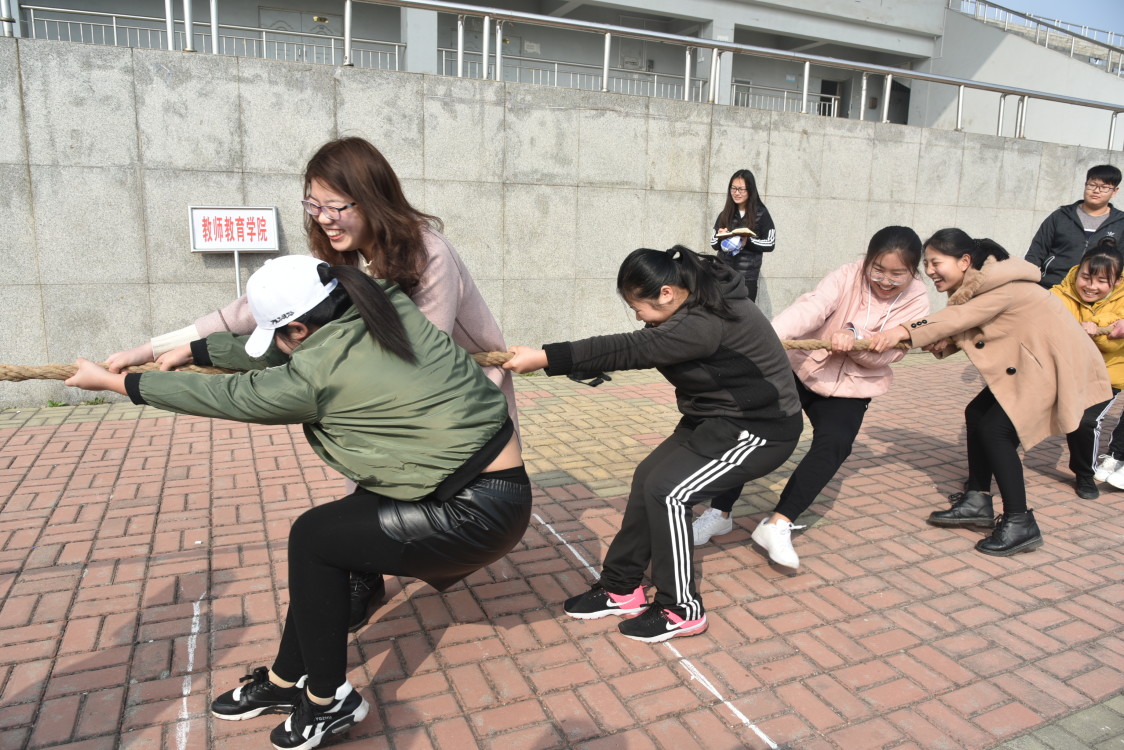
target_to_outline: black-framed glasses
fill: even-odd
[[[354,201],[343,206],[339,206],[321,205],[309,200],[302,200],[301,203],[305,210],[310,216],[317,217],[322,213],[326,215],[329,219],[334,221],[339,219],[342,212],[356,205]]]
[[[731,193],[747,193],[749,188],[744,187],[731,187],[730,190]]]
[[[1095,193],[1114,192],[1118,187],[1108,184],[1103,184],[1088,182],[1085,184],[1085,188],[1091,192]]]

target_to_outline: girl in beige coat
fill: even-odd
[[[1043,539],[1027,503],[1022,467],[1017,451],[1020,442],[1027,450],[1048,436],[1073,432],[1088,409],[1095,409],[1112,396],[1106,369],[1097,348],[1057,298],[1038,285],[1040,271],[1027,261],[1012,259],[1002,247],[988,239],[975,240],[960,229],[940,229],[925,244],[925,270],[938,290],[950,295],[947,308],[918,320],[875,335],[871,348],[879,352],[905,340],[941,356],[962,348],[983,377],[987,387],[966,407],[968,470],[966,491],[952,496],[952,509],[932,513],[928,521],[939,526],[993,526],[991,484],[993,476],[1003,499],[1003,510],[990,536],[977,542],[976,549],[985,554],[1006,556],[1040,547]]]

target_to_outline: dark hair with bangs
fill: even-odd
[[[665,251],[643,248],[632,251],[623,261],[618,272],[617,283],[618,294],[627,301],[653,300],[658,298],[662,287],[666,285],[683,288],[691,294],[686,304],[690,306],[700,305],[721,318],[731,320],[737,317],[724,297],[715,270],[719,264],[715,256],[702,256],[679,244]]]
[[[1124,257],[1118,248],[1116,239],[1112,237],[1103,237],[1099,243],[1084,254],[1079,264],[1079,268],[1085,269],[1092,276],[1104,274],[1114,285],[1119,278],[1124,267]]]
[[[1119,168],[1112,165],[1104,164],[1095,166],[1089,169],[1086,176],[1086,181],[1096,179],[1113,186],[1120,186],[1122,179],[1122,174]]]
[[[887,253],[896,253],[902,262],[910,271],[913,278],[918,278],[918,268],[921,260],[922,250],[921,240],[915,231],[908,227],[900,226],[888,226],[877,231],[870,240],[862,268],[864,276],[868,274],[875,261]]]
[[[923,244],[926,249],[930,248],[944,255],[956,258],[966,255],[970,257],[972,267],[979,271],[988,257],[994,257],[998,262],[1010,258],[1008,251],[991,239],[985,238],[975,239],[959,228],[946,228],[937,231]]]
[[[728,183],[725,204],[719,216],[719,227],[732,228],[738,215],[738,207],[731,194],[730,189],[734,180],[740,178],[744,181],[747,191],[747,198],[744,221],[746,227],[751,231],[756,231],[755,222],[758,208],[760,204],[760,197],[753,173],[748,169],[740,169],[733,174]]]
[[[318,180],[333,189],[345,194],[357,203],[353,209],[365,220],[374,239],[373,260],[369,269],[370,275],[397,283],[409,296],[416,290],[427,262],[422,233],[426,225],[441,230],[441,220],[417,210],[409,202],[394,171],[379,150],[363,138],[347,137],[325,143],[309,161],[304,172],[304,194],[308,198],[313,180]],[[306,214],[304,223],[312,256],[334,265],[358,265],[358,251],[338,252],[333,248],[317,218]]]

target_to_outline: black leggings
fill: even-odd
[[[361,489],[343,498],[308,510],[295,521],[290,532],[288,550],[290,604],[273,671],[282,679],[294,682],[307,673],[309,691],[318,697],[330,697],[346,679],[347,629],[350,605],[349,584],[350,572],[417,577],[443,588],[507,554],[522,537],[530,517],[531,497],[530,486],[522,472],[523,482],[491,478],[484,473],[445,504],[430,500],[404,503]],[[397,521],[398,516],[428,518],[428,529],[418,522],[407,528]],[[408,505],[401,514],[388,515],[387,510]],[[448,554],[460,551],[460,560],[448,562]]]
[[[989,389],[985,387],[965,408],[965,419],[967,436],[968,472],[966,490],[990,493],[993,476],[1002,497],[1004,514],[1021,513],[1027,511],[1025,484],[1022,464],[1017,452],[1020,441],[1016,429],[1008,416]]]
[[[784,487],[774,511],[794,521],[809,507],[832,479],[850,454],[871,399],[830,397],[823,396],[810,390],[797,377],[796,386],[802,407],[813,429],[811,445]],[[712,507],[728,513],[740,495],[741,487],[731,492],[722,493],[711,502]]]

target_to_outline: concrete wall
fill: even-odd
[[[1124,102],[1124,79],[1107,73],[1055,50],[1048,50],[1028,40],[953,11],[947,11],[945,33],[938,53],[927,65],[919,65],[918,69],[933,73],[1004,85],[1015,86],[1104,102]],[[1026,138],[1061,143],[1107,145],[1111,116],[1110,112],[1031,100],[1026,117]],[[956,90],[952,87],[918,83],[912,85],[910,122],[929,127],[954,128],[956,115]],[[963,128],[969,132],[995,134],[998,120],[999,94],[967,91],[965,97]],[[1004,134],[1013,135],[1017,97],[1007,97],[1004,114]],[[1120,149],[1124,141],[1124,122],[1117,127],[1115,148]],[[1028,79],[1027,71],[1033,71],[1033,78]]]
[[[0,38],[0,90],[0,158],[0,292],[11,318],[0,343],[0,362],[34,364],[100,357],[185,324],[235,296],[231,257],[189,253],[187,205],[277,205],[284,252],[305,252],[299,201],[302,165],[323,141],[343,134],[365,136],[384,150],[418,207],[441,216],[512,343],[532,344],[630,329],[635,323],[612,289],[620,258],[638,246],[663,248],[678,242],[702,250],[732,170],[753,168],[778,228],[778,250],[765,260],[759,303],[769,315],[777,312],[833,268],[860,255],[873,231],[890,223],[910,224],[923,236],[947,224],[992,237],[1020,254],[1048,211],[1079,196],[1085,169],[1119,155],[1097,150],[909,127],[532,86],[227,57]],[[47,398],[77,400],[58,383],[0,384],[0,404],[42,404]],[[246,258],[243,279],[261,262]]]

